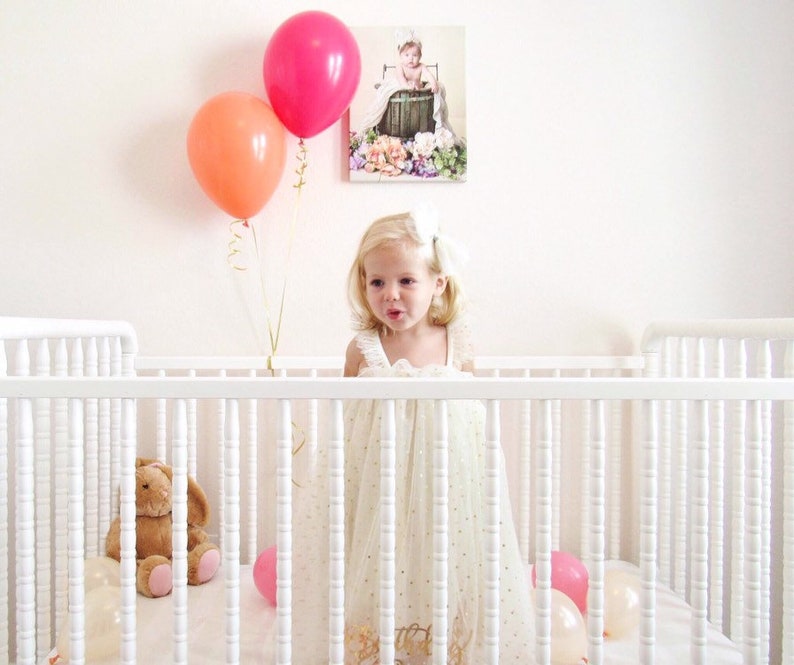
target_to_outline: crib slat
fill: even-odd
[[[769,653],[770,631],[771,555],[771,506],[772,470],[771,466],[772,450],[772,406],[770,401],[763,399],[760,403],[761,433],[761,531],[760,568],[761,600],[760,612],[761,618],[761,652],[766,660]],[[769,339],[759,342],[758,355],[758,367],[756,375],[762,378],[772,378],[772,357]]]
[[[289,400],[281,398],[278,402],[277,435],[277,565],[277,602],[278,646],[277,661],[278,665],[290,665],[292,657],[292,634],[291,630],[292,616],[292,469],[291,408]]]
[[[594,400],[589,411],[594,415],[591,430],[589,494],[592,502],[589,525],[590,543],[590,553],[589,586],[587,598],[588,660],[595,665],[601,665],[604,661],[603,645],[604,641],[604,561],[606,509],[605,505],[606,487],[605,480],[606,462],[605,407],[603,400]]]
[[[536,553],[535,560],[536,582],[536,654],[539,665],[545,665],[551,662],[551,641],[550,637],[551,627],[551,591],[552,509],[551,496],[552,474],[552,413],[550,400],[540,400],[538,405],[539,409],[539,431],[536,452]]]
[[[500,405],[498,400],[489,400],[486,404],[486,431],[485,500],[486,504],[485,535],[485,610],[486,618],[484,646],[487,663],[493,665],[499,665],[499,609],[500,587],[500,498],[501,494],[500,473],[500,456],[501,452],[500,429]]]
[[[329,630],[330,634],[329,651],[330,665],[343,665],[344,661],[345,545],[345,526],[344,433],[343,404],[341,400],[332,400],[330,404],[331,418],[330,425],[331,429],[329,445],[329,539],[330,584],[329,591]]]
[[[35,399],[35,416],[36,539],[36,572],[37,644],[37,659],[44,657],[47,651],[45,646],[51,641],[52,585],[52,554],[51,529],[52,525],[51,506],[52,495],[50,441],[51,437],[50,408],[51,400],[47,398]],[[36,363],[36,376],[46,376],[50,374],[50,357],[48,340],[43,340],[37,344]]]
[[[246,459],[248,495],[247,500],[248,504],[247,521],[245,528],[247,536],[247,544],[246,548],[247,556],[246,560],[250,566],[255,562],[258,552],[257,544],[258,540],[258,497],[259,475],[258,452],[259,446],[258,429],[259,425],[258,416],[258,401],[253,399],[248,401],[248,427],[247,440],[248,452]],[[256,371],[252,370],[250,376],[256,376]]]
[[[782,629],[781,662],[794,662],[794,402],[786,401],[783,406],[783,443],[784,447],[783,460],[783,568],[783,587],[782,600],[783,614]],[[786,344],[784,359],[784,377],[794,378],[794,341]]]
[[[187,416],[185,399],[174,400],[172,428],[173,432],[171,451],[172,483],[172,566],[173,585],[172,589],[173,609],[172,633],[173,637],[173,665],[185,665],[187,661],[187,498]]]
[[[731,531],[732,535],[731,552],[732,583],[731,588],[731,622],[730,637],[738,643],[742,643],[744,630],[743,622],[745,585],[744,581],[745,533],[746,490],[744,480],[746,472],[746,439],[747,405],[745,400],[736,400],[732,409],[732,427],[731,436],[733,473],[732,474],[732,510]],[[744,379],[747,375],[747,356],[745,340],[739,340],[735,351],[733,375]]]
[[[0,524],[9,525],[9,511],[8,498],[9,494],[8,471],[8,455],[9,419],[8,400],[5,396],[0,401]],[[0,529],[0,598],[10,599],[9,588],[9,554],[8,529]],[[9,608],[6,600],[1,607],[2,613],[0,620],[0,662],[10,662],[10,636],[8,616]],[[0,377],[7,377],[7,357],[5,344],[0,340]]]
[[[121,442],[119,460],[119,500],[121,560],[120,565],[121,597],[121,661],[123,665],[135,665],[137,656],[136,621],[137,601],[136,578],[136,494],[135,461],[137,449],[136,407],[134,399],[123,399],[120,404],[121,418]]]
[[[725,569],[725,550],[724,546],[725,532],[725,427],[725,401],[716,399],[710,406],[711,419],[710,424],[710,475],[711,481],[710,492],[709,593],[709,620],[721,630],[723,626]],[[724,340],[720,338],[715,341],[713,368],[714,377],[725,378],[725,347]]]
[[[657,538],[658,528],[657,520],[659,499],[658,494],[658,450],[659,444],[657,420],[659,416],[659,406],[656,400],[645,400],[642,404],[642,422],[644,426],[641,456],[640,523],[641,614],[639,644],[639,657],[641,665],[653,665],[656,661],[656,625],[655,621],[656,603]]]
[[[69,649],[69,661],[75,665],[84,665],[86,652],[85,637],[85,606],[84,569],[85,550],[84,497],[85,488],[83,476],[84,454],[84,403],[79,399],[69,399],[69,451],[68,474],[68,551],[70,644]]]
[[[380,474],[380,596],[379,638],[380,642],[379,656],[381,665],[394,665],[395,657],[394,633],[395,629],[395,579],[396,509],[395,502],[396,480],[395,466],[396,462],[396,417],[394,400],[384,400],[382,404]]]
[[[224,498],[226,518],[224,540],[225,544],[224,557],[224,576],[226,588],[225,617],[226,664],[236,664],[240,662],[240,636],[241,632],[240,617],[240,491],[240,438],[239,405],[237,400],[227,400],[226,412],[225,461]]]
[[[673,589],[684,598],[686,591],[687,565],[687,512],[688,508],[687,485],[689,473],[688,454],[688,442],[689,422],[687,410],[689,402],[681,400],[677,400],[674,405],[675,419],[675,428],[674,453],[675,457],[674,478],[674,517],[675,523],[673,545]],[[676,375],[683,378],[689,375],[687,346],[686,339],[680,338],[677,350],[677,364]]]
[[[435,436],[433,452],[433,594],[433,625],[432,636],[434,665],[446,665],[448,646],[448,619],[447,615],[448,597],[447,587],[448,583],[449,525],[448,500],[449,478],[449,461],[447,403],[443,400],[436,400],[434,408],[434,430]]]
[[[749,435],[747,444],[745,485],[746,503],[744,574],[745,589],[744,624],[743,642],[745,662],[752,664],[763,664],[761,625],[761,572],[762,510],[761,504],[762,494],[762,442],[761,405],[759,401],[754,400],[749,403]]]
[[[531,437],[532,415],[532,403],[528,400],[522,400],[520,404],[519,421],[519,464],[520,468],[519,485],[519,541],[522,557],[525,562],[530,562],[530,539],[531,505],[532,442]],[[523,374],[524,378],[530,376],[530,371],[526,370]]]

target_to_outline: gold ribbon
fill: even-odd
[[[241,253],[238,245],[243,238],[236,228],[239,223],[250,229],[258,266],[267,326],[270,349],[270,354],[268,358],[268,368],[271,374],[275,374],[272,364],[272,359],[277,353],[283,319],[292,249],[294,243],[296,226],[299,217],[301,193],[306,181],[305,175],[308,167],[308,150],[302,137],[298,143],[298,150],[296,155],[299,165],[295,172],[299,178],[293,186],[297,191],[295,203],[289,229],[287,252],[284,277],[281,292],[277,318],[274,319],[270,309],[261,256],[254,226],[247,220],[236,220],[230,224],[230,230],[232,237],[228,244],[228,250],[227,261],[232,268],[239,271],[245,271],[247,267],[237,264],[237,257]]]

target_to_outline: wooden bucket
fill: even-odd
[[[417,132],[435,132],[435,123],[433,115],[434,94],[428,90],[402,90],[392,94],[388,102],[387,107],[376,129],[378,133],[405,139],[414,137]]]

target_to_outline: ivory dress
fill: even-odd
[[[434,437],[432,400],[398,400],[396,404],[396,445],[395,662],[399,665],[428,665],[432,664],[433,580],[433,501],[432,470]],[[484,527],[486,510],[484,485],[485,473],[484,406],[476,400],[449,400],[448,405],[449,464],[448,665],[482,665],[485,628]],[[345,404],[345,502],[346,506],[345,665],[377,665],[378,659],[380,531],[380,400],[351,400]],[[534,637],[529,585],[519,551],[502,464],[500,580],[500,664],[530,662]],[[356,340],[368,365],[359,376],[388,377],[454,377],[471,376],[459,369],[467,360],[464,328],[449,328],[447,364],[414,369],[405,359],[390,364],[375,331],[360,332]],[[299,625],[309,626],[310,616],[302,613],[299,588],[313,571],[299,565],[296,574],[296,636],[310,637]],[[328,532],[310,527],[315,534]],[[327,634],[327,623],[318,629]],[[318,647],[323,657],[328,651]]]

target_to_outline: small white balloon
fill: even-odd
[[[85,598],[85,662],[89,665],[110,657],[117,656],[120,652],[121,624],[120,597],[120,588],[103,584],[86,593]],[[68,662],[70,650],[70,620],[68,614],[56,642],[57,653]]]
[[[100,586],[120,586],[120,563],[111,557],[99,557],[86,558],[84,565],[85,589],[86,593]]]
[[[612,569],[605,572],[604,579],[604,633],[606,638],[620,638],[632,630],[639,624],[640,616],[640,581],[638,576],[633,572],[617,569]]]
[[[571,598],[559,590],[551,588],[551,665],[578,665],[587,654],[587,637],[585,621],[581,613]]]

